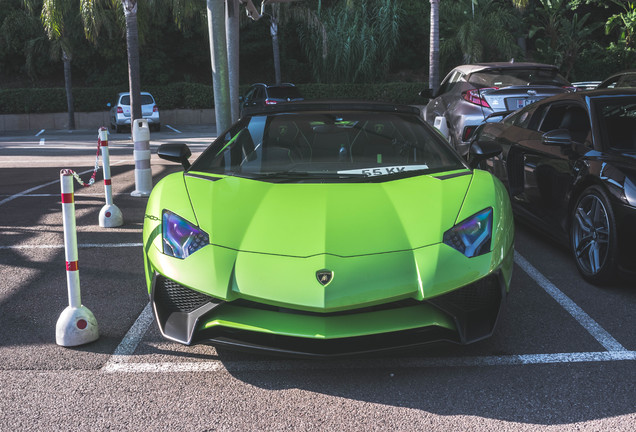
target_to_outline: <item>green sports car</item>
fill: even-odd
[[[498,148],[473,148],[469,166],[421,116],[418,108],[388,104],[341,102],[300,102],[268,107],[245,116],[218,138],[190,165],[190,149],[184,144],[165,144],[159,148],[159,157],[184,164],[184,171],[168,175],[155,185],[147,205],[143,229],[145,277],[158,328],[166,338],[185,344],[203,343],[239,349],[255,349],[288,355],[335,356],[409,347],[437,340],[467,344],[491,336],[510,283],[513,261],[514,229],[509,197],[500,181],[485,171],[470,168],[498,152]]]

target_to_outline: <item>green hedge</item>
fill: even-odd
[[[418,96],[419,91],[428,86],[424,83],[384,83],[382,84],[299,84],[298,88],[306,99],[341,99],[374,100],[408,104],[423,104],[424,100]],[[65,90],[61,88],[25,88],[23,89],[0,89],[0,114],[50,113],[67,111]],[[183,82],[160,86],[150,86],[142,90],[152,93],[161,109],[199,109],[214,108],[213,89],[211,85],[188,83]],[[95,112],[107,109],[107,103],[113,102],[118,92],[127,90],[127,85],[96,88],[73,88],[75,112]],[[249,85],[243,85],[239,87],[242,95],[247,89]]]

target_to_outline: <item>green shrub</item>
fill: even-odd
[[[380,84],[299,84],[298,88],[306,99],[342,99],[371,100],[409,104],[423,104],[424,100],[418,96],[419,91],[428,86],[426,83],[382,83]],[[67,111],[66,94],[64,88],[24,88],[22,89],[0,89],[0,114],[50,113]],[[177,109],[206,109],[214,107],[213,86],[209,85],[182,82],[159,86],[150,86],[142,88],[143,91],[149,91],[155,98],[161,110]],[[113,103],[118,92],[128,90],[126,85],[103,87],[73,88],[74,106],[75,112],[95,112],[107,109],[107,103]],[[241,96],[248,90],[248,85],[239,86]]]

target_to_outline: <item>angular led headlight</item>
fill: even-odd
[[[163,248],[164,254],[178,258],[183,259],[200,249],[209,243],[209,235],[191,223],[171,212],[164,210],[162,218]]]
[[[459,223],[444,233],[443,243],[459,251],[469,258],[481,255],[490,252],[491,248],[492,229],[493,221],[493,212],[492,208],[488,208],[479,212]]]

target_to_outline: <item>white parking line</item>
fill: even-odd
[[[177,133],[181,134],[182,132],[169,125],[166,125],[166,127],[172,130]]]
[[[516,251],[514,261],[540,286],[553,298],[582,326],[608,351],[627,351],[623,346],[597,323],[574,302],[554,285],[522,256]]]
[[[41,129],[35,136],[39,136],[46,131],[44,130],[46,129]]]
[[[29,193],[34,191],[60,182],[59,177],[58,179],[39,185],[14,195],[8,197],[0,201],[0,206],[17,198],[19,198],[29,194]],[[123,160],[115,163],[111,163],[111,166],[131,162],[131,160]],[[93,172],[94,169],[91,169],[78,173],[80,175],[87,174],[85,173]]]
[[[139,247],[143,247],[142,243],[119,243],[101,244],[86,243],[82,244],[78,244],[78,249],[91,248],[118,248]],[[0,245],[0,250],[6,250],[19,249],[23,250],[27,249],[60,249],[66,247],[62,244],[57,244],[55,245],[10,245],[8,246],[4,245]]]
[[[40,147],[41,146],[45,145],[45,138],[41,138],[39,142]]]
[[[348,369],[352,370],[374,368],[381,368],[393,370],[407,368],[473,367],[555,364],[593,362],[630,361],[636,360],[636,351],[626,351],[624,352],[589,352],[515,355],[503,356],[415,358],[361,359],[322,361],[291,360],[253,361],[224,361],[214,360],[195,362],[130,363],[123,361],[110,361],[100,370],[107,373],[164,373],[187,372],[212,372],[227,371],[231,372],[250,371],[278,371]]]

